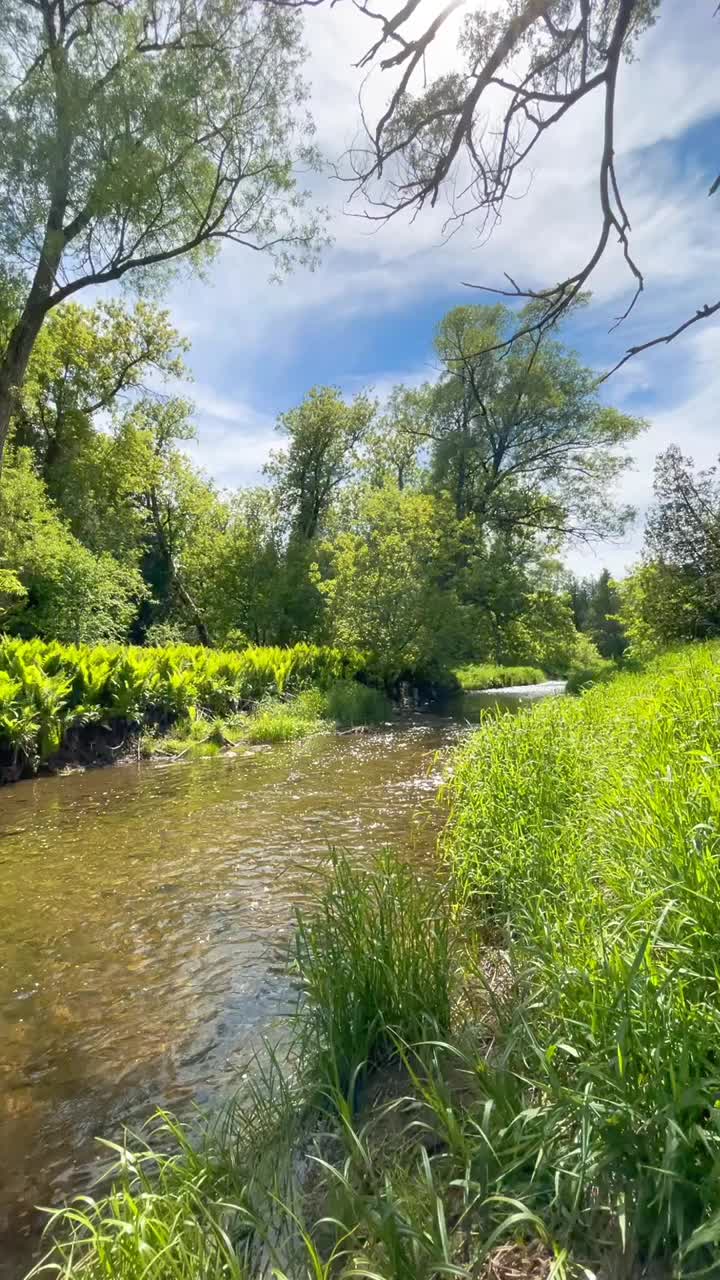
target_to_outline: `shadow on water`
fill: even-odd
[[[0,923],[0,1278],[17,1280],[37,1253],[41,1216],[33,1206],[59,1203],[89,1186],[102,1166],[95,1136],[120,1137],[123,1125],[138,1126],[158,1105],[184,1112],[228,1094],[249,1051],[287,1006],[290,993],[282,959],[295,908],[326,870],[328,850],[340,846],[362,860],[389,843],[424,861],[432,855],[442,815],[434,801],[442,765],[437,755],[454,744],[481,700],[474,694],[446,715],[424,716],[371,733],[321,736],[291,745],[250,751],[234,759],[119,767],[18,784],[0,794],[0,873],[4,890]],[[519,702],[492,695],[491,707],[525,705],[526,691]]]

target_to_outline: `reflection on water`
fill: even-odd
[[[288,1000],[282,953],[295,905],[322,873],[330,846],[344,847],[359,859],[389,843],[420,859],[432,852],[441,815],[433,800],[439,779],[438,751],[452,744],[480,707],[517,706],[517,696],[471,695],[449,716],[430,716],[372,733],[316,737],[292,746],[255,749],[232,759],[120,767],[19,784],[0,793],[0,1232],[0,1278],[16,1280],[37,1248],[38,1204],[56,1204],[88,1186],[98,1169],[97,1135],[120,1137],[123,1124],[137,1125],[159,1105],[183,1111],[228,1093],[249,1049]]]

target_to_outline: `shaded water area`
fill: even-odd
[[[56,1204],[89,1187],[104,1162],[96,1135],[119,1139],[124,1125],[137,1126],[159,1105],[187,1114],[193,1104],[211,1104],[231,1093],[247,1055],[287,1005],[291,993],[285,973],[285,954],[294,908],[327,871],[328,850],[335,845],[362,860],[389,843],[419,860],[431,859],[443,814],[435,800],[444,753],[483,706],[515,706],[531,693],[523,689],[508,695],[471,695],[449,715],[422,715],[371,733],[319,736],[294,744],[190,763],[129,765],[25,782],[0,793],[0,1278],[17,1280],[37,1253],[41,1216],[33,1206]]]

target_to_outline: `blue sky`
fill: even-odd
[[[345,208],[346,188],[327,175],[315,180],[315,196],[329,208],[333,243],[316,272],[297,271],[280,285],[269,283],[267,263],[234,245],[223,249],[206,282],[182,279],[168,300],[175,323],[190,339],[199,440],[194,453],[222,487],[256,482],[275,438],[275,416],[297,402],[312,384],[335,384],[349,393],[367,387],[382,397],[396,381],[419,382],[433,375],[433,327],[451,306],[479,299],[461,281],[501,282],[504,269],[532,285],[549,283],[584,261],[598,228],[596,111],[600,103],[571,114],[535,159],[529,193],[512,205],[489,241],[481,245],[472,224],[443,244],[443,210],[422,214],[412,223],[397,220],[372,232]],[[631,283],[617,251],[609,255],[594,280],[594,302],[564,335],[590,365],[607,368],[631,342],[655,335],[720,294],[720,194],[708,201],[707,189],[719,170],[720,80],[716,73],[720,17],[713,18],[715,0],[664,0],[657,25],[640,43],[635,61],[624,68],[618,112],[617,166],[632,224],[634,252],[646,276],[646,292],[629,321],[610,335],[609,326],[631,297]],[[635,358],[605,386],[608,401],[649,419],[650,428],[632,449],[636,464],[623,480],[621,496],[643,509],[649,500],[654,454],[673,441],[705,465],[718,454],[717,407],[720,390],[720,324],[699,324],[675,344]],[[366,23],[348,6],[307,11],[306,42],[318,147],[333,161],[356,135],[359,76],[351,67],[369,38]],[[568,553],[568,561],[580,571],[595,572],[605,563],[620,573],[639,553],[642,519],[624,543]],[[371,104],[383,102],[388,85],[377,76],[365,90]],[[453,42],[449,39],[437,48],[435,69],[452,64]]]

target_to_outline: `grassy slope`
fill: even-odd
[[[541,669],[530,666],[503,666],[492,663],[473,663],[455,669],[453,673],[464,690],[481,690],[530,685],[545,682],[548,677]]]
[[[386,859],[371,876],[338,862],[327,893],[297,934],[296,967],[302,991],[292,1072],[285,1078],[273,1067],[200,1152],[185,1146],[169,1161],[127,1166],[111,1201],[83,1208],[63,1257],[72,1280],[261,1276],[260,1256],[289,1278],[366,1276],[382,1280],[430,1280],[441,1275],[550,1277],[637,1277],[654,1258],[653,1277],[716,1275],[720,1234],[720,959],[717,927],[719,830],[720,665],[718,648],[700,647],[667,657],[643,675],[625,675],[577,700],[555,701],[487,725],[466,742],[447,790],[452,813],[444,847],[454,872],[455,901]]]

